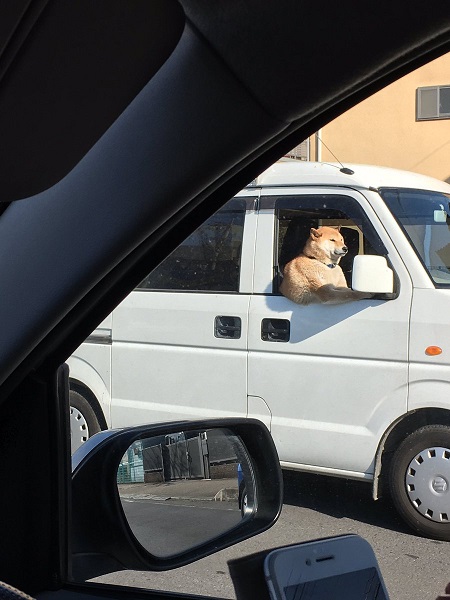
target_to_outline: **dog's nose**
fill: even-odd
[[[347,246],[343,246],[342,249],[343,252],[347,253],[348,251],[348,250]]]

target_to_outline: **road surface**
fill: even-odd
[[[165,573],[153,573],[128,571],[103,576],[95,580],[129,586],[192,593],[230,599],[235,598],[233,586],[228,573],[227,560],[243,556],[260,550],[322,537],[347,533],[357,533],[370,542],[376,554],[391,600],[434,600],[450,579],[450,543],[426,539],[415,535],[405,526],[387,501],[372,502],[370,485],[362,482],[355,482],[303,473],[284,472],[285,501],[280,519],[271,529],[253,538],[185,567]]]

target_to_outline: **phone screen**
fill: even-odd
[[[333,598],[333,600],[387,600],[376,568],[371,567],[362,570],[350,572],[312,581],[297,584],[285,587],[284,592],[287,600],[322,600],[325,598]]]

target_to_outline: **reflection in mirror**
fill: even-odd
[[[194,430],[168,435],[137,440],[128,448],[119,465],[117,479],[119,494],[125,515],[135,537],[148,552],[159,557],[173,556],[211,540],[232,529],[243,520],[251,516],[256,505],[256,495],[251,463],[241,439],[226,428],[217,428],[204,431]]]

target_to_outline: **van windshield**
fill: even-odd
[[[382,188],[379,192],[396,219],[404,230],[412,245],[434,282],[438,286],[450,286],[450,209],[449,204],[450,196],[442,193],[421,190]]]

